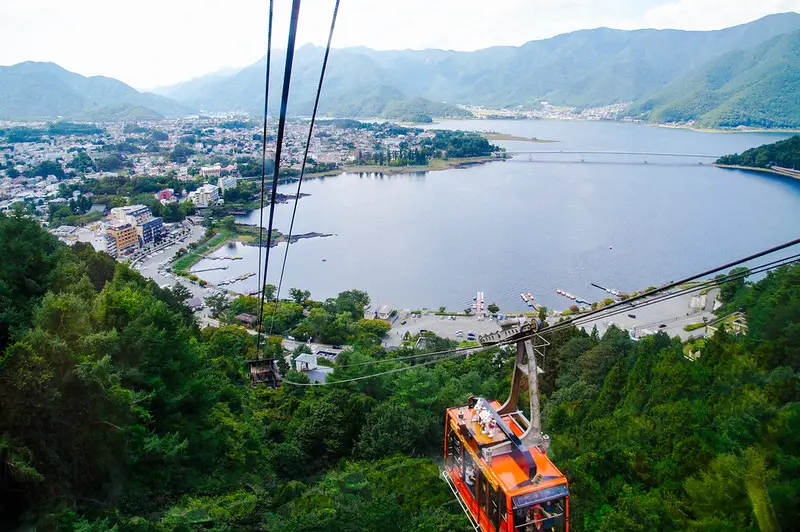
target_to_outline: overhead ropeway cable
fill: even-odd
[[[276,148],[274,160],[272,186],[270,204],[267,239],[262,279],[264,285],[259,287],[260,291],[260,297],[258,327],[259,332],[263,330],[263,318],[265,293],[270,254],[270,250],[272,245],[277,186],[279,178],[281,153],[285,128],[290,85],[299,17],[299,13],[301,0],[293,0],[291,14],[283,82],[278,128],[276,140]],[[262,342],[260,334],[258,337],[256,354],[259,358]],[[264,188],[261,192],[263,205]],[[263,226],[259,230],[260,235],[263,230]]]
[[[269,5],[267,40],[267,48],[265,61],[266,65],[262,137],[261,169],[260,186],[260,203],[259,220],[257,286],[263,291],[261,276],[263,224],[263,215],[265,191],[266,171],[266,156],[268,121],[268,108],[270,79],[273,14],[274,0],[270,0]],[[266,284],[266,280],[264,280],[264,285]]]
[[[629,309],[620,307],[627,306],[632,301],[649,298],[638,305],[639,308],[659,303],[695,291],[718,286],[728,282],[736,281],[752,275],[767,272],[787,265],[800,263],[800,253],[751,267],[747,271],[727,274],[670,294],[662,293],[690,282],[737,266],[800,244],[800,238],[791,241],[706,271],[666,285],[662,287],[569,320],[565,320],[552,326],[544,327],[526,336],[516,336],[512,339],[498,342],[488,347],[484,346],[466,347],[395,358],[370,361],[335,367],[338,369],[402,361],[441,355],[441,358],[403,367],[352,378],[328,382],[306,383],[284,380],[283,384],[299,386],[326,386],[344,384],[411,370],[417,367],[456,359],[467,355],[481,353],[495,348],[513,344],[537,335],[550,334],[574,326],[579,326],[589,322],[619,314]]]
[[[288,255],[289,249],[291,243],[298,204],[309,152],[311,142],[322,89],[331,47],[339,6],[340,0],[335,0],[334,8],[327,42],[318,83],[313,110],[310,123],[301,166],[301,170],[298,182],[290,224],[280,275],[275,297],[275,304],[273,308],[270,326],[270,335],[272,334],[277,307],[280,297]]]

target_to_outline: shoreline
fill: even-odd
[[[765,168],[753,167],[738,165],[729,165],[713,163],[712,166],[724,169],[731,169],[761,173],[767,173],[784,177],[788,177],[796,180],[800,180],[800,171],[793,173],[789,171],[783,171],[770,168]]]
[[[687,130],[704,133],[718,134],[719,133],[772,133],[795,134],[800,133],[800,129],[794,128],[789,129],[773,128],[742,128],[738,127],[734,128],[705,128],[678,124],[656,123],[642,121],[637,123],[671,129],[678,129]]]
[[[770,128],[736,127],[732,128],[718,127],[706,128],[683,124],[665,123],[651,122],[644,120],[606,119],[582,118],[569,118],[569,119],[554,117],[542,118],[513,118],[505,119],[499,118],[491,119],[474,116],[473,117],[453,118],[435,118],[433,124],[440,124],[444,121],[450,120],[454,120],[474,121],[478,122],[491,120],[502,121],[536,121],[547,120],[563,122],[602,122],[627,123],[673,129],[682,129],[706,133],[773,133],[796,134],[800,133],[800,127],[790,128]],[[504,139],[495,139],[498,140],[524,140],[531,141],[531,139],[520,137],[522,138]],[[537,142],[559,142],[561,141],[539,140]],[[432,124],[424,124],[429,126]]]
[[[495,132],[479,132],[482,136],[488,140],[513,141],[520,141],[540,143],[558,143],[558,140],[542,139],[535,137],[526,137],[503,133]]]
[[[444,170],[469,168],[469,167],[496,161],[503,161],[506,159],[490,156],[477,157],[450,159],[445,160],[441,159],[433,159],[430,165],[408,166],[353,165],[347,166],[337,169],[324,172],[310,174],[306,174],[305,179],[337,176],[348,173],[371,173],[389,175],[407,173],[434,172]]]

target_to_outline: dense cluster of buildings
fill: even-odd
[[[225,191],[235,188],[240,179],[253,178],[262,154],[262,126],[232,117],[197,117],[193,118],[147,122],[139,124],[105,123],[89,128],[82,126],[85,134],[56,133],[50,123],[20,123],[0,122],[0,212],[12,210],[21,203],[27,213],[40,219],[45,225],[54,220],[51,232],[68,242],[89,241],[98,249],[105,249],[113,256],[120,257],[158,240],[165,230],[162,218],[154,217],[146,205],[133,205],[109,210],[102,202],[94,201],[92,192],[83,187],[87,181],[106,178],[163,177],[185,182],[187,186],[161,190],[153,196],[164,205],[187,201],[202,209],[222,202]],[[313,171],[314,165],[334,166],[357,162],[378,150],[398,150],[401,146],[412,147],[433,136],[434,132],[399,128],[353,127],[353,121],[318,121],[309,149],[308,170]],[[283,169],[300,169],[309,122],[298,121],[287,124],[282,159]],[[85,207],[75,210],[72,205],[79,203],[108,218],[75,227],[64,225],[64,205],[69,206],[74,214],[87,214]],[[275,137],[267,135],[266,159],[275,157]],[[21,142],[5,132],[24,129],[33,134]],[[123,161],[122,167],[107,164],[115,158]],[[52,215],[61,208],[58,220]]]
[[[623,103],[597,107],[577,107],[552,105],[548,102],[540,102],[536,105],[527,107],[522,106],[515,108],[496,109],[479,106],[463,106],[478,118],[517,119],[541,119],[564,120],[620,120],[633,121],[625,116],[631,103]]]
[[[165,231],[162,218],[153,216],[149,207],[142,205],[134,205],[111,209],[110,216],[111,220],[106,231],[106,251],[113,257],[118,257],[132,252],[137,249],[160,241]]]

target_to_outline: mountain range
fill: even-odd
[[[434,117],[470,116],[458,103],[498,108],[534,108],[544,101],[554,105],[590,107],[629,102],[631,116],[659,122],[682,122],[693,120],[704,126],[800,127],[800,13],[771,15],[744,25],[713,31],[647,30],[624,31],[605,28],[578,31],[513,47],[494,47],[472,52],[433,50],[378,51],[362,47],[332,50],[320,105],[321,115],[345,117],[375,117],[424,121]],[[25,63],[0,69],[0,118],[79,117],[106,114],[167,116],[198,111],[216,112],[237,111],[258,115],[263,112],[264,60],[237,71],[224,71],[142,94],[118,81],[100,77],[84,78],[48,63]],[[324,48],[308,45],[296,49],[289,105],[290,114],[307,115],[311,112]],[[270,112],[277,114],[285,53],[278,51],[271,60]]]
[[[53,63],[24,62],[12,66],[0,67],[0,119],[13,120],[32,120],[62,117],[90,120],[106,120],[123,117],[127,119],[154,119],[185,114],[191,110],[175,101],[160,95],[138,91],[118,80],[101,76],[85,77],[67,70]]]

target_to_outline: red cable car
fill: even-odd
[[[569,521],[569,493],[567,479],[547,456],[549,439],[541,430],[538,396],[536,354],[544,356],[543,347],[548,344],[537,335],[537,346],[532,345],[530,338],[540,327],[539,322],[504,330],[480,339],[484,346],[517,339],[517,352],[510,395],[505,404],[472,397],[470,404],[448,409],[446,415],[443,476],[476,530],[486,532],[567,532]],[[531,421],[516,407],[522,374],[529,378]]]

